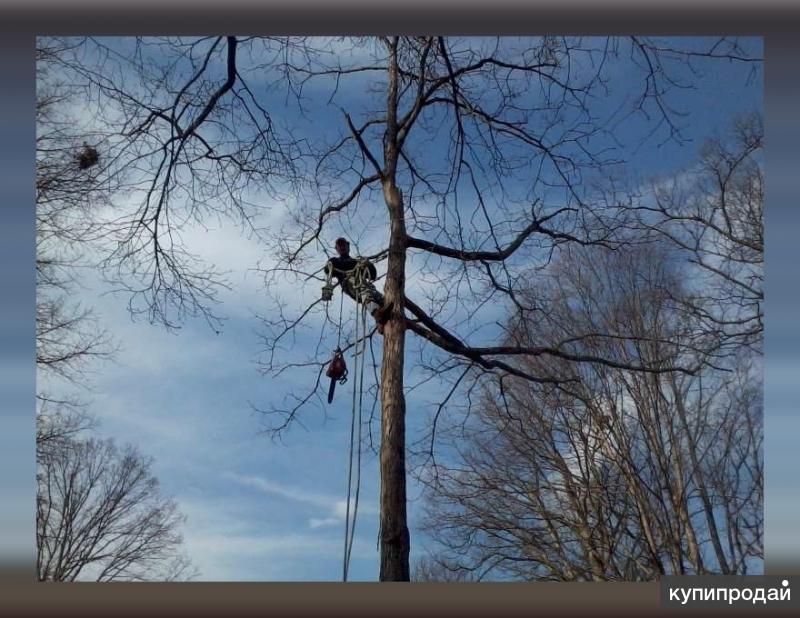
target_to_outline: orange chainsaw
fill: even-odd
[[[337,348],[334,352],[325,375],[331,379],[328,395],[328,403],[332,403],[335,389],[336,383],[343,384],[347,381],[347,375],[348,371],[341,348]]]

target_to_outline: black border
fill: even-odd
[[[4,84],[0,170],[5,215],[17,225],[0,224],[0,297],[2,352],[31,367],[31,381],[11,386],[30,397],[30,410],[9,410],[12,416],[29,424],[31,435],[14,435],[17,440],[28,441],[33,455],[33,310],[35,303],[33,260],[33,146],[23,153],[6,137],[13,130],[33,136],[33,41],[36,34],[192,34],[215,33],[333,34],[424,33],[459,34],[538,34],[552,32],[575,34],[736,34],[765,36],[768,206],[767,213],[767,277],[766,458],[767,572],[800,572],[800,557],[781,553],[786,538],[797,538],[798,531],[771,526],[772,504],[790,505],[798,522],[800,474],[792,487],[769,487],[769,468],[797,465],[796,452],[770,446],[779,442],[771,433],[770,350],[780,347],[770,342],[797,341],[794,351],[771,359],[786,366],[800,362],[800,333],[792,306],[800,297],[795,278],[771,269],[772,259],[800,263],[794,230],[800,230],[800,214],[794,214],[794,174],[800,171],[800,116],[794,110],[800,108],[800,10],[772,0],[758,3],[684,2],[622,2],[590,3],[571,0],[533,4],[503,0],[491,3],[465,2],[341,2],[335,5],[303,0],[269,4],[239,1],[123,1],[110,6],[96,2],[55,3],[31,2],[15,9],[0,9],[0,84]],[[32,568],[0,550],[0,573],[10,579],[0,584],[0,615],[140,615],[318,615],[510,615],[561,614],[660,615],[657,584],[253,584],[224,583],[158,584],[32,584]],[[16,478],[32,478],[33,461],[0,461]],[[1,293],[21,278],[30,278],[27,292],[10,297]],[[800,402],[800,379],[791,394]],[[33,481],[29,508],[33,517]]]

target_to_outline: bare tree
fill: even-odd
[[[361,253],[387,265],[383,281],[386,306],[380,377],[381,580],[408,580],[409,533],[406,520],[405,365],[407,329],[424,341],[423,362],[458,388],[469,389],[488,376],[512,375],[535,384],[559,384],[563,380],[544,364],[527,364],[524,359],[543,358],[660,373],[694,368],[657,361],[650,364],[577,352],[569,340],[550,345],[512,340],[495,346],[491,309],[504,302],[526,319],[535,319],[542,309],[521,297],[519,286],[524,272],[544,268],[557,247],[568,244],[614,247],[624,244],[617,205],[605,203],[590,183],[624,161],[612,127],[629,116],[644,117],[642,138],[682,139],[681,115],[669,92],[700,80],[703,64],[723,58],[751,67],[756,61],[733,40],[703,40],[681,48],[650,38],[582,38],[470,39],[392,36],[343,39],[227,37],[187,39],[136,39],[117,44],[90,39],[64,67],[80,80],[118,148],[115,161],[134,173],[131,211],[118,218],[116,246],[106,263],[135,276],[129,288],[151,318],[174,326],[176,316],[198,312],[212,321],[214,275],[196,265],[179,240],[182,225],[230,215],[256,232],[254,192],[286,200],[285,224],[268,239],[270,258],[263,268],[268,289],[276,293],[274,309],[266,316],[264,370],[274,374],[289,368],[307,368],[313,388],[267,411],[281,415],[272,429],[278,433],[290,425],[305,405],[322,403],[318,390],[328,351],[288,358],[285,344],[309,321],[330,321],[320,300],[300,308],[277,297],[277,283],[304,284],[320,279],[327,246],[342,232],[353,239]],[[614,84],[610,67],[624,62],[642,81],[637,97],[619,97],[622,112],[594,108],[594,95],[610,93]],[[303,121],[278,123],[278,108],[288,115]]]
[[[183,520],[174,501],[162,495],[157,481],[151,472],[151,462],[131,447],[117,448],[112,441],[81,438],[74,435],[81,429],[67,417],[51,416],[39,418],[39,432],[37,442],[37,572],[39,581],[128,581],[185,579],[192,576],[191,564],[181,552],[182,538],[178,530]]]
[[[763,260],[764,248],[763,225],[764,186],[763,169],[763,123],[759,113],[754,112],[736,120],[725,137],[709,140],[704,147],[700,165],[671,181],[656,183],[650,191],[634,201],[634,207],[640,214],[639,225],[664,236],[691,255],[691,260],[698,268],[698,289],[691,303],[691,310],[704,320],[706,328],[718,331],[725,336],[723,351],[735,354],[740,346],[760,346],[763,332]]]
[[[427,554],[420,557],[412,563],[411,581],[418,582],[453,582],[472,581],[472,573],[468,570],[461,568],[454,568],[445,561],[439,556]]]
[[[548,37],[538,40],[469,40],[428,37],[385,37],[353,43],[358,60],[345,65],[341,58],[308,47],[286,60],[287,79],[298,93],[314,79],[333,84],[331,98],[335,100],[342,81],[353,76],[375,76],[368,84],[377,93],[361,104],[370,110],[357,115],[342,103],[343,129],[314,155],[319,208],[299,208],[291,219],[295,227],[281,230],[282,261],[266,273],[270,282],[289,271],[298,283],[312,278],[316,268],[305,266],[317,247],[332,242],[324,230],[342,226],[353,231],[379,194],[387,211],[370,215],[382,231],[380,243],[365,241],[362,253],[387,261],[384,290],[389,319],[384,329],[379,393],[381,405],[381,580],[407,580],[409,543],[405,512],[405,330],[411,331],[446,355],[432,352],[425,361],[436,376],[454,376],[446,402],[460,386],[465,393],[486,375],[516,376],[533,384],[558,384],[562,381],[546,363],[530,364],[525,359],[544,358],[657,373],[694,370],[695,366],[666,363],[663,358],[629,359],[575,351],[574,340],[555,341],[550,345],[508,337],[504,346],[480,342],[492,323],[491,312],[498,302],[510,304],[521,319],[538,320],[540,309],[535,299],[524,300],[519,287],[523,273],[543,268],[559,246],[570,244],[616,248],[625,244],[616,209],[592,193],[590,180],[622,163],[618,150],[609,147],[609,125],[592,111],[592,95],[611,86],[604,68],[628,55],[645,84],[630,113],[654,113],[653,130],[665,130],[668,138],[680,139],[680,128],[668,94],[669,87],[685,79],[687,63],[719,54],[746,61],[734,43],[716,40],[708,49],[680,50],[643,38],[587,40]],[[302,365],[318,371],[313,391],[271,411],[285,414],[277,429],[285,428],[303,406],[315,400],[325,356],[285,363],[282,342],[316,306],[287,317],[279,303],[268,323],[266,370],[277,371]],[[410,266],[429,292],[424,308],[407,294],[406,268]]]
[[[556,580],[650,580],[665,574],[708,573],[744,574],[759,568],[763,555],[763,485],[761,379],[757,358],[740,356],[734,371],[722,371],[706,364],[696,374],[639,372],[598,365],[581,368],[561,361],[558,365],[571,387],[558,389],[506,377],[486,386],[472,423],[448,434],[454,462],[428,471],[429,500],[426,528],[445,550],[444,560],[480,579],[495,577]],[[706,353],[672,343],[695,332],[697,317],[682,310],[686,271],[676,253],[657,243],[608,253],[595,250],[561,257],[554,267],[547,322],[514,324],[514,329],[536,340],[568,337],[570,332],[620,332],[634,335],[616,338],[584,336],[581,343],[588,351],[658,363],[680,356]]]
[[[71,300],[78,288],[76,272],[91,263],[87,258],[103,234],[99,213],[119,187],[119,179],[108,162],[106,144],[75,118],[76,85],[57,72],[63,57],[74,49],[67,41],[37,41],[37,130],[36,153],[37,288],[36,333],[37,367],[40,379],[37,395],[37,574],[40,581],[182,579],[193,576],[192,565],[181,551],[182,540],[178,528],[183,520],[173,500],[163,497],[150,470],[151,462],[129,446],[119,450],[113,442],[87,437],[96,424],[80,397],[48,392],[58,379],[72,386],[86,386],[86,372],[92,361],[110,357],[115,350],[110,338],[99,325],[92,311]]]
[[[106,173],[104,158],[99,158],[97,148],[102,148],[101,144],[90,145],[85,141],[90,138],[76,121],[73,112],[77,94],[74,86],[60,78],[54,68],[58,58],[69,49],[62,43],[39,41],[37,48],[37,70],[36,209],[36,280],[37,284],[36,333],[37,367],[44,375],[61,377],[76,383],[80,378],[87,362],[93,358],[106,357],[113,351],[109,338],[96,321],[91,311],[70,300],[76,291],[75,272],[84,264],[83,256],[98,231],[96,211],[107,201],[112,184]]]
[[[178,327],[185,317],[200,316],[216,329],[222,324],[215,309],[217,292],[226,286],[225,274],[204,263],[189,251],[182,237],[189,227],[227,218],[242,226],[244,232],[260,235],[257,218],[265,209],[263,202],[294,181],[294,144],[281,141],[271,116],[251,87],[252,77],[239,65],[258,51],[259,39],[230,37],[184,38],[179,37],[111,39],[95,38],[72,38],[61,44],[68,50],[57,57],[59,69],[83,95],[82,111],[91,118],[92,129],[105,146],[103,154],[109,174],[120,182],[125,190],[115,199],[113,211],[99,219],[105,240],[102,269],[117,288],[129,292],[129,311],[171,328]]]

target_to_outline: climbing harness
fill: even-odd
[[[345,275],[341,281],[342,289],[359,303],[366,305],[373,305],[376,310],[382,303],[382,297],[373,284],[370,270],[371,264],[366,258],[357,258],[356,263],[353,269],[345,272],[336,271]],[[328,302],[332,300],[334,287],[333,280],[335,268],[329,263],[326,267],[326,281],[322,288],[321,301]]]
[[[373,285],[369,269],[369,262],[365,259],[359,259],[352,273],[350,282],[353,293],[356,299],[362,304],[364,309],[367,309],[370,305],[374,305],[376,309],[382,304],[382,298]]]

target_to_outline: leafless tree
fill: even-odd
[[[52,394],[53,381],[60,380],[71,386],[86,386],[86,372],[91,361],[108,357],[113,351],[112,342],[91,311],[72,300],[77,290],[76,273],[87,264],[84,258],[97,233],[96,211],[107,200],[109,184],[104,180],[103,159],[81,163],[81,156],[90,146],[85,145],[87,136],[77,122],[73,112],[77,93],[73,85],[63,79],[54,67],[59,57],[70,49],[64,42],[39,40],[36,49],[37,90],[36,111],[36,349],[37,385],[37,446],[53,445],[74,439],[94,426],[94,421],[85,411],[85,403],[79,395],[60,392],[57,396]]]
[[[108,581],[176,580],[193,577],[192,565],[181,551],[182,541],[179,528],[183,520],[174,501],[162,495],[158,483],[151,471],[151,462],[131,447],[120,449],[110,440],[102,441],[77,435],[83,428],[71,416],[41,415],[37,443],[37,572],[39,581],[68,581],[83,580]]]
[[[106,159],[105,143],[87,130],[74,115],[78,89],[57,71],[61,57],[73,49],[67,42],[39,40],[37,47],[37,72],[38,76],[36,161],[37,283],[36,334],[37,368],[40,378],[37,396],[37,573],[40,581],[185,579],[194,575],[190,561],[180,552],[182,540],[178,528],[182,520],[173,501],[163,496],[150,470],[150,461],[128,446],[120,450],[111,442],[88,437],[95,424],[80,397],[48,392],[54,378],[64,380],[68,385],[86,386],[86,373],[91,361],[109,357],[115,350],[112,342],[91,311],[70,300],[77,290],[76,272],[91,263],[87,257],[103,234],[99,213],[120,186]]]
[[[426,527],[444,549],[444,561],[481,579],[494,577],[545,580],[650,580],[665,574],[708,573],[744,574],[759,569],[763,558],[763,477],[761,379],[757,355],[741,355],[727,372],[706,364],[696,374],[640,372],[594,364],[582,367],[560,361],[558,367],[571,387],[556,389],[506,376],[485,387],[470,425],[450,430],[448,441],[456,463],[429,470],[425,479],[430,489]],[[549,318],[545,323],[517,323],[513,328],[536,340],[568,337],[571,332],[618,332],[633,335],[616,338],[585,336],[580,339],[587,352],[617,355],[650,363],[677,362],[673,357],[707,353],[671,343],[696,331],[697,316],[683,311],[685,269],[663,242],[608,253],[595,250],[564,256],[556,262],[548,296]]]
[[[471,571],[461,568],[453,568],[439,556],[427,554],[417,558],[412,564],[411,581],[418,582],[455,582],[472,581],[472,575]]]
[[[257,216],[266,210],[264,201],[276,195],[283,182],[290,186],[294,180],[294,143],[281,141],[272,118],[249,84],[255,79],[241,64],[249,60],[259,39],[230,37],[189,38],[72,38],[60,43],[67,51],[57,56],[58,68],[83,95],[82,112],[91,119],[91,127],[104,147],[101,153],[109,174],[125,189],[114,200],[113,209],[101,219],[106,251],[101,264],[107,277],[120,289],[129,292],[129,310],[170,328],[176,327],[188,316],[201,316],[217,329],[222,323],[215,309],[217,292],[226,286],[225,274],[202,262],[189,251],[182,237],[189,227],[227,218],[242,226],[244,232],[259,235]]]
[[[627,57],[642,77],[643,88],[630,113],[653,113],[653,128],[680,140],[678,118],[669,101],[668,89],[687,77],[680,72],[700,56],[720,54],[745,59],[736,48],[718,40],[707,51],[685,52],[645,39],[460,40],[431,37],[387,37],[351,43],[358,60],[345,65],[341,57],[307,47],[286,60],[287,79],[297,93],[315,80],[330,84],[333,101],[343,81],[357,74],[376,93],[360,106],[370,111],[357,113],[342,101],[342,130],[315,154],[317,208],[297,208],[290,227],[280,231],[281,262],[267,273],[269,283],[289,272],[298,284],[314,277],[319,246],[331,244],[334,230],[344,229],[363,240],[360,252],[387,263],[384,290],[390,317],[383,336],[380,384],[381,418],[381,579],[407,579],[408,535],[405,518],[405,330],[410,330],[433,347],[421,353],[435,378],[450,377],[453,387],[445,401],[460,387],[465,394],[486,375],[516,376],[533,384],[557,385],[563,380],[550,369],[559,360],[655,373],[696,370],[694,365],[666,363],[664,358],[627,358],[577,350],[573,338],[550,343],[508,337],[504,346],[484,341],[497,303],[509,304],[521,319],[541,320],[541,309],[535,298],[524,299],[519,286],[523,274],[544,268],[555,251],[567,244],[616,248],[625,245],[619,210],[592,193],[591,180],[622,163],[619,151],[609,147],[610,125],[592,111],[591,96],[612,86],[604,68]],[[283,343],[310,312],[322,310],[316,304],[287,316],[280,303],[268,320],[266,370],[278,371],[302,365],[315,371],[314,390],[273,411],[284,414],[281,430],[308,403],[318,401],[316,391],[326,357],[286,361]],[[424,303],[407,293],[406,268],[414,269],[411,290],[428,292]],[[369,239],[356,231],[361,221],[372,221],[380,232]],[[381,195],[386,211],[377,213],[370,202]],[[553,363],[526,363],[535,358],[549,358]],[[631,346],[642,336],[628,335]]]
[[[338,234],[351,237],[360,253],[387,265],[383,283],[387,309],[380,374],[381,580],[408,580],[409,535],[406,521],[405,364],[407,329],[422,339],[421,361],[457,388],[470,389],[487,377],[512,375],[534,384],[560,384],[563,379],[546,364],[529,364],[528,359],[544,358],[656,373],[697,369],[649,358],[647,363],[576,352],[572,341],[494,344],[492,310],[504,302],[526,319],[536,320],[541,310],[535,299],[523,299],[519,287],[523,274],[544,268],[558,247],[570,244],[615,248],[624,244],[619,209],[591,189],[592,182],[624,162],[613,126],[631,116],[644,119],[642,138],[682,139],[681,110],[676,110],[669,92],[699,82],[704,65],[722,58],[753,68],[758,62],[733,40],[704,40],[679,48],[659,40],[638,37],[591,39],[561,37],[469,39],[399,36],[326,39],[227,36],[189,39],[136,39],[119,44],[89,39],[64,67],[79,80],[114,141],[117,163],[133,174],[130,207],[117,221],[116,246],[106,263],[133,275],[139,286],[128,285],[151,318],[174,325],[173,314],[200,313],[212,321],[214,273],[198,269],[179,240],[183,224],[231,215],[253,231],[259,210],[253,195],[285,199],[284,225],[272,234],[263,275],[276,303],[266,316],[264,370],[274,374],[290,368],[307,369],[311,390],[267,411],[280,415],[272,430],[285,430],[305,406],[322,403],[318,390],[328,351],[290,356],[288,344],[304,325],[330,321],[320,300],[301,308],[279,296],[280,283],[306,287],[320,278],[326,250]],[[623,62],[642,82],[633,100],[625,94],[614,111],[597,109],[594,96],[614,91],[613,67]],[[277,111],[302,119],[291,126]]]
[[[664,236],[690,254],[692,262],[698,267],[697,290],[690,308],[706,321],[706,328],[716,330],[725,335],[723,351],[735,354],[740,346],[760,346],[763,330],[763,261],[764,249],[763,226],[764,187],[763,166],[763,125],[760,113],[755,112],[735,120],[727,136],[709,140],[703,149],[701,165],[668,182],[660,182],[633,203],[640,215],[639,224]]]
[[[37,285],[36,330],[37,368],[47,376],[58,376],[77,383],[89,359],[109,356],[113,348],[107,335],[97,323],[90,309],[84,308],[70,299],[75,293],[75,272],[85,264],[81,258],[97,233],[96,212],[107,200],[111,185],[106,175],[103,159],[80,159],[88,150],[98,154],[95,146],[86,145],[87,137],[73,115],[76,92],[74,86],[60,79],[54,67],[60,54],[66,53],[67,48],[61,43],[40,41],[37,47],[37,71],[36,206],[36,281]]]

